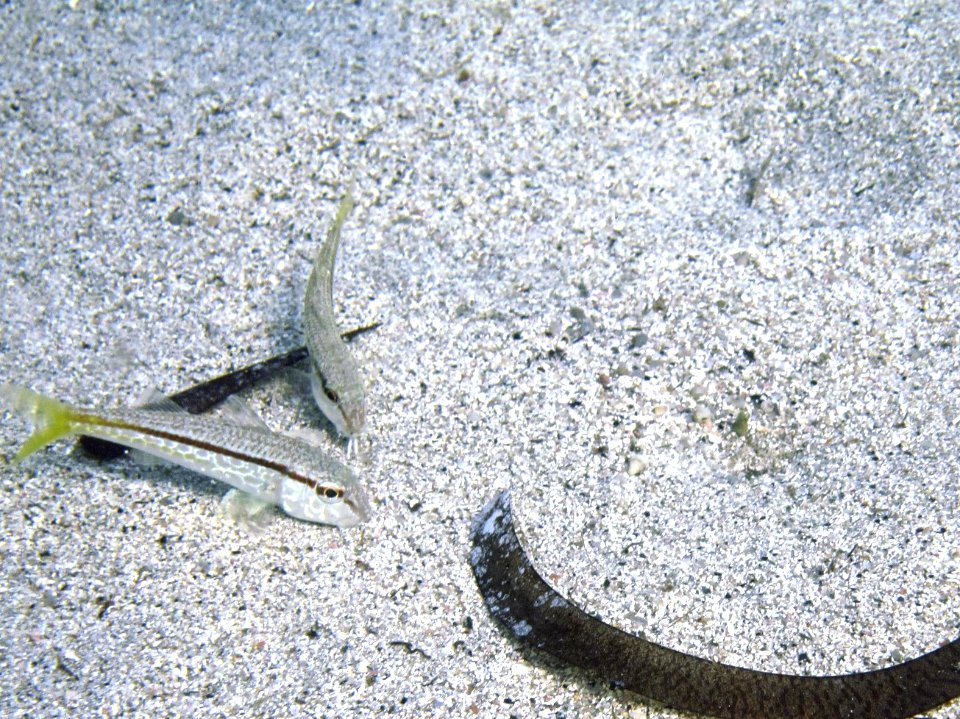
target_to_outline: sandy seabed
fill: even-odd
[[[960,424],[960,191],[960,15],[952,3],[816,6],[799,3],[201,3],[8,3],[0,7],[0,377],[85,406],[129,404],[151,386],[169,392],[302,344],[300,304],[315,247],[351,179],[358,204],[345,227],[334,298],[342,326],[384,323],[352,344],[367,381],[369,429],[358,471],[377,511],[363,528],[342,531],[276,516],[259,530],[234,522],[219,507],[223,485],[183,470],[87,460],[57,444],[20,464],[0,463],[0,713],[6,716],[363,717],[676,717],[680,715],[520,649],[487,614],[467,563],[470,520],[495,492],[513,486],[514,507],[531,555],[554,587],[611,623],[688,653],[769,671],[824,674],[886,666],[958,636]],[[314,428],[331,454],[344,451],[296,374],[287,374],[243,395],[276,430]],[[9,459],[27,435],[26,425],[9,415],[0,425],[0,452]]]

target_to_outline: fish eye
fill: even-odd
[[[339,403],[340,398],[338,393],[327,385],[324,377],[321,374],[319,377],[322,391],[329,401],[335,404]]]
[[[331,501],[340,499],[344,496],[344,491],[342,488],[325,485],[318,485],[315,491],[321,497],[326,500]]]

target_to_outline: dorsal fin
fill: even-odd
[[[186,410],[161,392],[161,391],[154,387],[145,391],[138,401],[134,404],[137,408],[155,411],[160,411],[184,413]]]
[[[265,423],[261,417],[243,401],[234,395],[230,395],[220,404],[221,414],[223,419],[238,425],[259,429],[269,430],[269,426]]]

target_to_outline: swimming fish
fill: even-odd
[[[308,354],[306,347],[301,346],[282,354],[263,360],[195,385],[168,396],[166,399],[192,414],[201,414],[235,394],[268,378],[286,368],[294,365],[307,358]],[[109,461],[123,456],[127,449],[122,446],[102,439],[80,435],[79,445],[87,455],[103,461]],[[362,334],[378,328],[382,323],[373,323],[346,331],[341,336],[347,342]]]
[[[364,387],[357,365],[342,339],[334,319],[332,289],[335,263],[342,227],[353,206],[352,193],[348,190],[339,207],[333,222],[316,256],[314,266],[306,287],[304,306],[304,330],[310,361],[311,389],[319,408],[334,425],[339,433],[348,438],[348,455],[354,444],[353,439],[362,432],[365,424]]]
[[[362,488],[349,468],[304,441],[272,432],[264,427],[193,415],[167,407],[96,410],[75,408],[18,385],[0,383],[0,400],[34,425],[34,431],[15,456],[14,461],[20,461],[58,439],[77,434],[88,435],[121,444],[220,480],[262,502],[278,505],[284,512],[298,519],[344,527],[355,526],[369,518],[370,506]]]

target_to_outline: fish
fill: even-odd
[[[510,489],[491,499],[475,518],[471,531],[473,547],[468,558],[487,609],[520,644],[542,651],[598,677],[611,686],[636,693],[675,709],[721,719],[904,719],[928,712],[960,695],[960,639],[956,639],[918,657],[886,668],[840,675],[814,676],[773,673],[743,668],[683,653],[621,630],[594,617],[556,591],[540,576],[521,544],[514,528]]]
[[[309,356],[305,345],[289,351],[216,377],[167,396],[168,400],[191,414],[200,414],[222,402],[236,393],[270,377],[282,370],[297,364]],[[122,445],[93,437],[80,435],[78,443],[86,455],[104,461],[109,461],[123,456],[126,450]],[[360,335],[379,327],[381,322],[374,322],[367,325],[355,328],[342,334],[343,339],[348,342]]]
[[[222,481],[259,502],[277,505],[288,515],[301,520],[347,528],[365,522],[371,514],[370,504],[357,478],[348,467],[302,440],[270,431],[265,425],[255,426],[243,422],[194,415],[162,405],[144,408],[88,409],[74,407],[20,385],[0,383],[0,401],[34,426],[34,431],[15,455],[14,462],[19,462],[56,440],[78,434],[95,437],[119,444]]]
[[[343,341],[335,321],[333,307],[333,276],[342,227],[353,206],[352,191],[348,190],[340,204],[333,222],[316,255],[313,268],[306,287],[304,302],[304,332],[310,360],[310,377],[312,393],[319,408],[340,434],[348,439],[348,455],[355,446],[354,439],[364,431],[366,417],[365,409],[364,384],[356,362]]]

